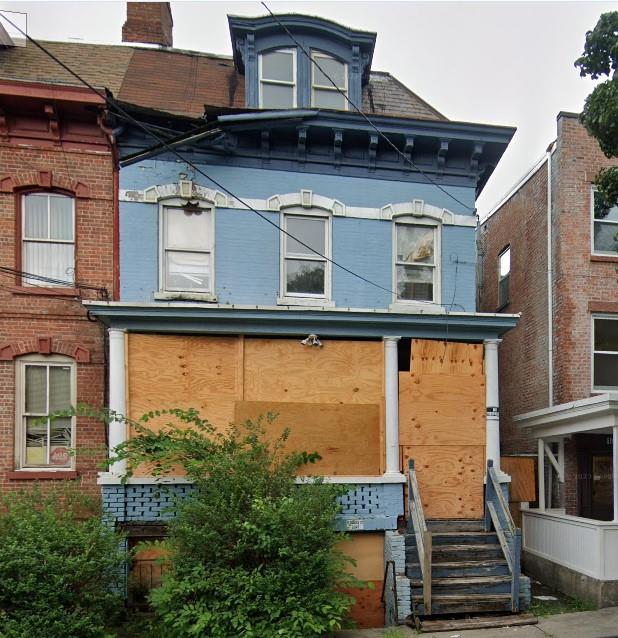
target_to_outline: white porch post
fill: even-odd
[[[387,336],[383,337],[384,345],[384,375],[385,397],[385,435],[386,457],[386,468],[385,475],[401,476],[399,465],[399,424],[398,357],[398,346],[399,336]]]
[[[125,367],[125,330],[110,328],[108,332],[109,338],[109,409],[125,416],[126,410]],[[126,425],[122,422],[110,422],[108,439],[110,452],[118,445],[126,440]],[[109,473],[113,475],[122,475],[126,470],[126,463],[123,461],[115,463],[109,467]]]
[[[498,366],[498,346],[501,341],[500,339],[489,339],[484,341],[485,382],[486,386],[486,458],[493,461],[493,465],[498,476],[506,482],[509,480],[509,477],[501,472],[500,465],[500,439],[499,416],[499,389]]]
[[[538,442],[538,489],[539,493],[538,508],[540,510],[545,510],[545,469],[544,465],[545,457],[545,443],[543,439],[539,437]]]
[[[618,426],[613,426],[612,430],[613,434],[612,440],[613,446],[613,517],[613,522],[618,522]]]

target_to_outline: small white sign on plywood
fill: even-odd
[[[363,530],[364,528],[364,524],[362,519],[348,519],[346,522],[346,527],[348,531],[356,531]]]

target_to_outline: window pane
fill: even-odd
[[[325,263],[316,261],[286,260],[286,293],[299,293],[321,295],[325,295]]]
[[[74,282],[74,244],[62,244],[31,242],[24,242],[23,268],[26,272],[70,283]],[[63,285],[65,284],[53,284],[25,277],[23,283],[42,286]]]
[[[314,85],[321,86],[332,87],[333,85],[326,75],[329,76],[338,88],[344,89],[346,85],[345,77],[346,65],[338,60],[328,57],[319,56],[314,56],[315,62],[324,70],[324,74],[316,65],[313,65],[314,73]]]
[[[25,370],[25,413],[47,414],[47,366],[26,365]]]
[[[325,239],[326,219],[311,219],[288,216],[286,219],[286,230],[295,237],[323,255],[325,252]],[[286,236],[286,254],[316,255],[316,254],[291,237]]]
[[[498,303],[499,307],[506,305],[509,301],[509,281],[510,277],[508,275],[503,277],[499,281],[499,296]]]
[[[73,240],[73,201],[70,197],[50,196],[50,226],[50,239]]]
[[[64,419],[55,419],[50,422],[50,456],[49,460],[51,465],[66,467],[70,465],[71,458],[69,453],[71,446],[71,418]]]
[[[210,229],[210,211],[189,212],[189,213],[182,209],[172,208],[165,208],[166,222],[166,236],[168,248],[201,249],[210,249],[212,243]]]
[[[166,259],[166,276],[167,288],[173,290],[185,290],[189,291],[193,290],[206,291],[210,291],[210,255],[206,253],[167,252]]]
[[[405,225],[397,225],[397,261],[402,262],[416,262],[434,264],[434,229],[430,227],[413,226]]]
[[[618,355],[606,354],[594,354],[594,387],[600,389],[618,389]]]
[[[615,206],[608,210],[602,210],[603,206],[598,205],[602,203],[600,199],[599,195],[596,191],[594,194],[594,218],[599,220],[612,221],[618,222],[618,206]]]
[[[270,84],[262,83],[262,108],[294,108],[294,95],[295,87],[291,86]]]
[[[262,79],[282,81],[293,82],[294,79],[293,68],[294,55],[290,52],[275,51],[268,53],[262,54]]]
[[[48,239],[48,195],[33,195],[24,196],[24,236],[29,238]]]
[[[49,393],[50,412],[68,409],[71,405],[71,370],[69,366],[64,367],[52,366],[49,373],[49,380],[50,384]]]
[[[417,266],[397,266],[397,293],[399,299],[410,300],[433,301],[433,281],[434,269],[431,267]]]
[[[27,465],[43,465],[47,464],[47,422],[40,423],[40,417],[26,417],[26,458],[25,460]]]
[[[594,226],[594,249],[598,251],[607,252],[614,252],[618,251],[618,241],[614,238],[618,232],[618,224],[599,222],[595,221]]]
[[[599,351],[611,351],[618,352],[618,320],[606,319],[595,319],[594,324],[594,350]]]
[[[326,90],[314,89],[313,92],[313,107],[341,110],[345,110],[347,102],[344,96],[336,90]]]
[[[499,255],[499,276],[503,277],[510,273],[510,249],[508,249]]]

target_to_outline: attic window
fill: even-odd
[[[312,51],[312,107],[342,110],[347,110],[348,102],[344,96],[348,95],[348,76],[346,64],[330,56],[320,52]]]
[[[260,108],[271,109],[296,108],[296,49],[279,49],[259,55],[260,97]]]

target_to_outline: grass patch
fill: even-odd
[[[596,610],[597,606],[591,602],[577,598],[567,597],[561,597],[554,601],[537,600],[533,597],[529,613],[542,617],[559,614]]]

